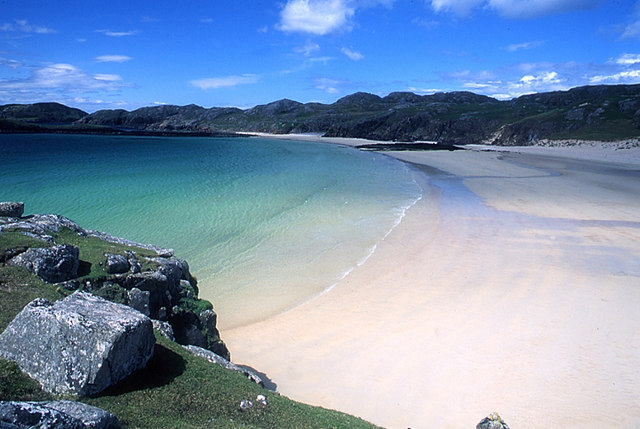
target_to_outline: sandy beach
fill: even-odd
[[[389,152],[390,156],[422,166],[415,171],[427,195],[409,210],[400,225],[378,245],[377,252],[330,291],[292,310],[256,324],[221,332],[235,363],[246,364],[264,372],[277,386],[279,393],[303,402],[341,410],[388,428],[468,428],[496,410],[512,428],[539,428],[640,427],[640,334],[638,312],[640,305],[640,149],[601,149],[586,157],[512,149],[508,152],[471,150],[451,152]],[[610,150],[611,157],[602,157],[602,150]]]

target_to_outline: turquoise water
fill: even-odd
[[[26,213],[56,213],[71,218],[85,228],[99,230],[140,242],[156,244],[174,249],[177,256],[187,260],[199,281],[201,296],[213,302],[223,329],[258,321],[298,305],[332,287],[373,252],[376,246],[401,219],[406,209],[422,197],[422,190],[414,179],[414,172],[407,165],[379,154],[328,144],[255,138],[193,138],[51,135],[0,135],[0,201],[24,200]]]

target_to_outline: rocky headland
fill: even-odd
[[[97,231],[85,230],[69,219],[58,215],[24,215],[24,203],[0,203],[0,291],[3,301],[0,307],[0,317],[11,317],[11,304],[26,288],[39,283],[51,289],[53,300],[38,297],[29,302],[8,324],[0,335],[0,358],[15,362],[21,371],[37,382],[39,388],[48,394],[93,397],[146,368],[158,347],[154,330],[161,336],[183,345],[186,352],[231,371],[240,373],[258,386],[264,386],[264,381],[254,370],[231,364],[229,352],[216,329],[217,317],[210,303],[198,298],[197,280],[191,275],[187,262],[175,257],[172,250],[133,242]],[[0,364],[0,427],[15,428],[37,427],[102,428],[119,428],[121,424],[117,417],[96,407],[73,401],[21,401],[17,398],[4,397],[6,390],[13,391],[11,376],[4,373]]]
[[[412,142],[427,141],[445,145],[490,144],[511,146],[532,145],[545,140],[573,139],[597,141],[625,140],[640,135],[640,85],[599,85],[579,87],[568,90],[528,95],[505,101],[469,92],[455,92],[420,95],[408,92],[395,92],[384,97],[360,92],[342,98],[331,104],[303,103],[285,99],[247,109],[213,107],[207,108],[194,105],[145,107],[131,111],[121,110],[101,110],[90,114],[55,103],[39,103],[31,105],[0,105],[0,132],[66,132],[156,135],[233,135],[237,132],[259,132],[280,134],[299,133],[316,133],[328,137],[362,138],[372,140]]]

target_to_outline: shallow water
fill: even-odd
[[[0,200],[26,201],[26,213],[57,213],[69,217],[85,228],[99,230],[140,242],[157,244],[175,249],[176,255],[187,260],[199,281],[201,296],[213,302],[223,329],[258,321],[295,306],[328,289],[369,256],[379,241],[401,220],[405,210],[422,197],[422,190],[414,179],[414,172],[407,165],[379,154],[328,144],[254,138],[186,138],[58,135],[0,135]]]

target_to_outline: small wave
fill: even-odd
[[[425,190],[421,188],[417,181],[414,180],[415,184],[420,188],[422,192],[418,197],[413,200],[406,206],[400,209],[400,214],[396,219],[390,229],[384,234],[380,240],[371,247],[365,256],[354,265],[345,270],[337,280],[317,294],[311,296],[302,302],[285,309],[281,314],[287,313],[301,306],[305,305],[330,292],[357,268],[365,264],[375,253],[378,248],[378,244],[385,240],[401,223],[408,211],[420,201],[423,199]]]

